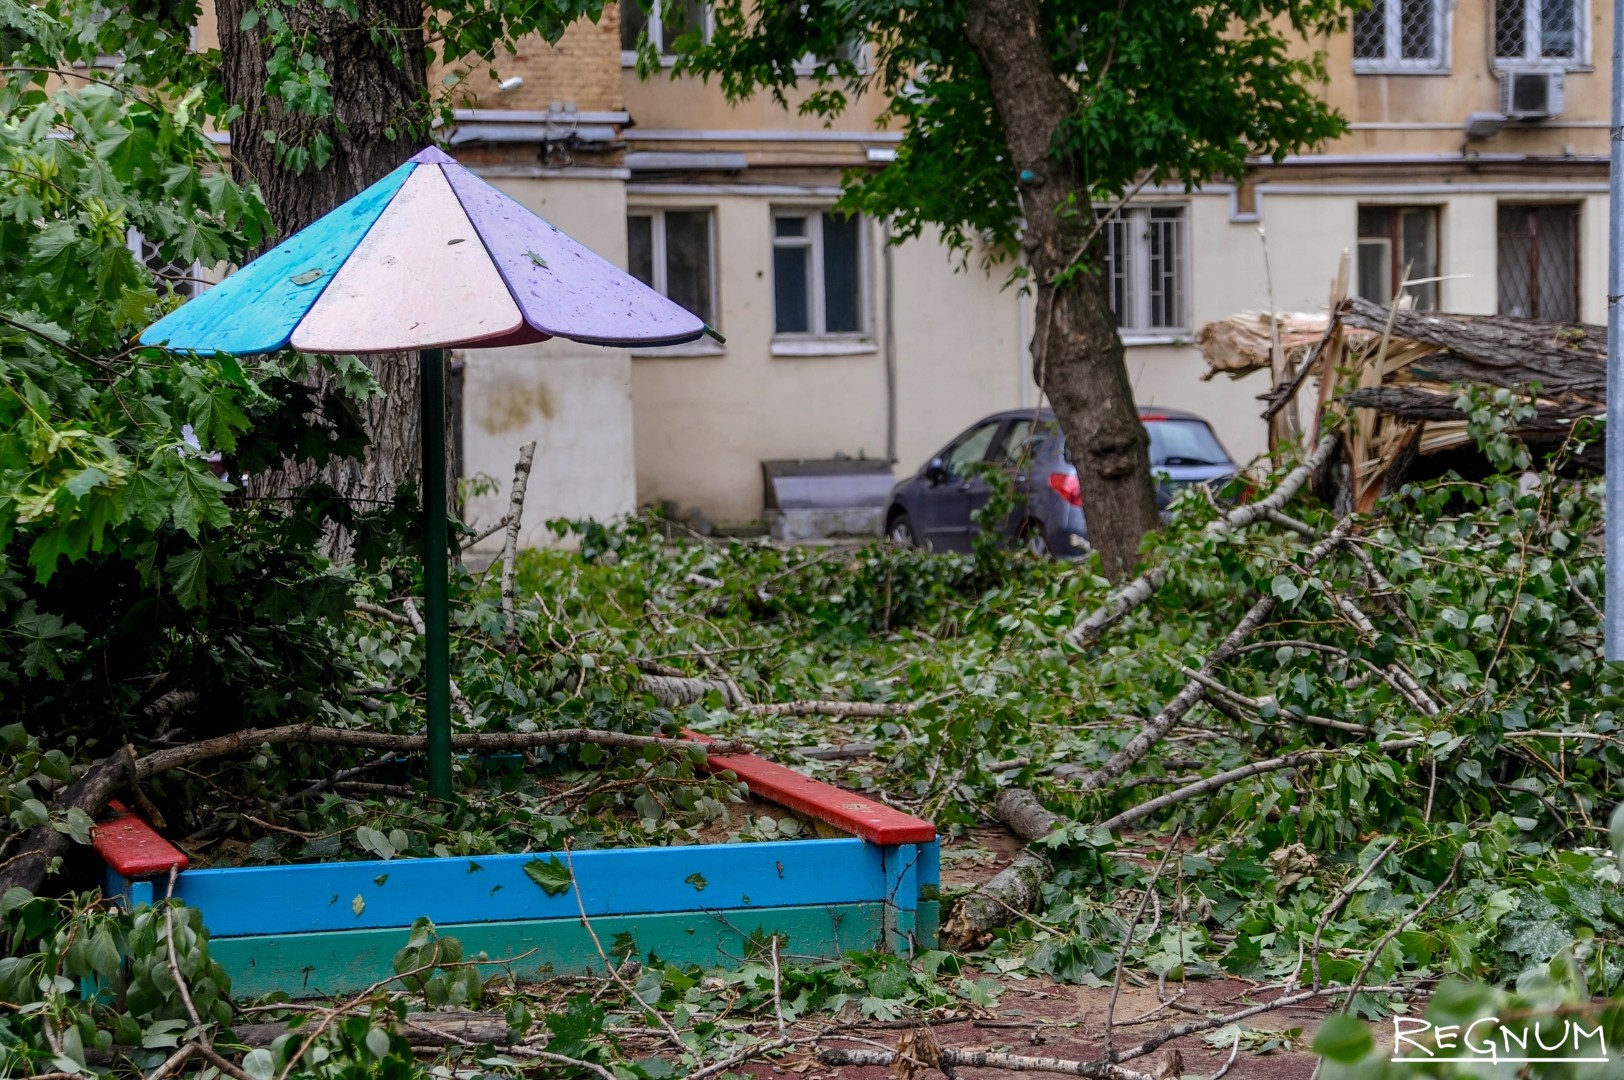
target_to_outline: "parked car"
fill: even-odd
[[[979,420],[936,454],[916,474],[898,483],[892,491],[886,519],[886,534],[893,543],[939,551],[969,551],[978,528],[971,515],[988,501],[991,491],[984,476],[973,474],[971,465],[987,462],[1007,472],[1018,496],[1017,505],[1001,530],[1036,554],[1075,558],[1088,550],[1088,532],[1076,470],[1066,457],[1064,438],[1051,411],[1005,411]],[[1141,407],[1140,418],[1149,432],[1151,464],[1158,478],[1158,506],[1164,509],[1180,488],[1199,482],[1219,487],[1239,471],[1205,420],[1187,412]]]

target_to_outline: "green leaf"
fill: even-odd
[[[276,1074],[276,1063],[271,1051],[263,1048],[250,1050],[242,1059],[240,1064],[242,1069],[254,1080],[275,1080]]]
[[[708,883],[705,877],[699,872],[694,872],[686,877],[684,881],[694,887],[696,891],[701,891],[706,888]]]
[[[1363,1023],[1345,1014],[1337,1013],[1326,1018],[1316,1033],[1312,1046],[1314,1052],[1331,1061],[1341,1064],[1351,1064],[1363,1060],[1374,1048],[1374,1040],[1368,1027]]]
[[[245,32],[252,30],[260,23],[260,12],[256,9],[251,8],[243,14],[239,22],[239,30]]]
[[[325,270],[320,268],[315,268],[290,277],[290,281],[296,285],[304,285],[309,284],[319,279],[325,274]]]
[[[550,896],[560,895],[568,891],[572,881],[569,868],[554,855],[547,860],[533,859],[522,867],[524,872]]]
[[[1301,591],[1296,583],[1290,578],[1282,573],[1274,577],[1271,584],[1271,592],[1280,601],[1289,602],[1297,598]]]

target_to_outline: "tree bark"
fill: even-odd
[[[52,823],[34,827],[25,838],[18,853],[8,858],[0,872],[0,897],[13,888],[19,887],[38,895],[52,869],[51,864],[68,853],[72,844],[70,836],[57,830]],[[94,817],[123,786],[134,778],[135,758],[129,747],[125,746],[94,765],[52,802],[55,813],[77,808]]]
[[[267,92],[272,45],[263,23],[247,31],[238,29],[246,12],[258,10],[254,0],[219,0],[217,8],[221,33],[221,76],[229,102],[243,111],[231,126],[233,170],[239,180],[257,182],[278,230],[267,248],[305,227],[391,171],[415,153],[429,126],[426,60],[420,0],[360,0],[358,19],[311,0],[280,8],[294,32],[309,34],[309,51],[325,60],[333,104],[332,116],[316,117],[291,112]],[[365,504],[390,502],[399,484],[418,479],[420,453],[419,372],[415,353],[368,356],[367,361],[384,392],[361,405],[362,420],[371,443],[361,461],[335,460],[320,468],[289,462],[281,470],[256,477],[250,487],[254,497],[283,498],[311,479],[328,482],[347,500]],[[297,171],[278,162],[277,145],[302,145],[319,132],[332,140],[332,157],[323,167]],[[311,380],[319,395],[332,388],[332,378],[318,370]],[[329,552],[342,558],[346,549],[343,537],[329,537]],[[457,462],[447,460],[452,480],[458,474]]]
[[[1085,246],[1094,224],[1089,191],[1083,177],[1053,150],[1056,133],[1075,105],[1074,94],[1053,69],[1037,0],[966,0],[966,31],[985,71],[1015,169],[1020,173],[1025,229],[1022,242],[1036,283],[1038,321],[1032,345],[1036,379],[1052,403],[1078,474],[1091,545],[1100,552],[1104,570],[1114,580],[1132,571],[1142,537],[1159,524],[1146,435],[1137,413],[1120,338],[1098,255],[1098,237],[1083,270],[1061,285],[1056,280],[1089,253]]]
[[[1390,313],[1387,307],[1361,298],[1349,298],[1339,310],[1340,321],[1348,327],[1381,333],[1392,319],[1391,339],[1417,341],[1448,351],[1411,363],[1408,372],[1440,383],[1475,382],[1518,390],[1539,382],[1542,396],[1563,403],[1603,405],[1606,397],[1606,348],[1604,328],[1590,325],[1541,323],[1500,316],[1466,316],[1404,311]]]

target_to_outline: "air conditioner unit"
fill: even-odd
[[[1504,71],[1499,74],[1500,90],[1500,112],[1510,119],[1533,120],[1557,117],[1562,114],[1564,102],[1564,72],[1549,70]]]

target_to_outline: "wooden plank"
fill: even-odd
[[[780,953],[788,962],[835,959],[852,950],[886,947],[884,904],[866,903],[594,918],[591,925],[604,949],[612,956],[630,941],[644,961],[652,954],[667,962],[711,968],[735,967],[749,955],[747,943],[752,934],[760,940],[776,932],[788,938]],[[407,941],[408,929],[394,928],[212,939],[209,950],[231,976],[231,992],[240,997],[252,997],[283,990],[295,998],[353,994],[393,975],[392,957]],[[524,982],[556,974],[603,972],[603,961],[579,918],[438,925],[440,934],[460,939],[468,957],[483,951],[491,958],[512,960],[505,966],[484,969],[487,978],[508,971]]]
[[[475,230],[438,166],[424,165],[411,175],[293,333],[292,345],[301,351],[323,353],[370,353],[471,344],[513,333],[523,326],[523,317]]]
[[[171,868],[185,870],[189,864],[187,855],[163,838],[141,816],[131,813],[121,802],[113,801],[108,804],[115,817],[94,826],[92,844],[113,871],[126,878],[146,877],[168,873]]]
[[[933,824],[753,755],[711,755],[708,766],[712,772],[731,771],[758,796],[781,804],[877,844],[886,845],[925,843],[936,840],[936,828]],[[706,738],[690,731],[689,737]]]
[[[215,937],[407,926],[420,916],[440,924],[576,917],[579,910],[574,888],[551,896],[525,872],[530,863],[563,862],[562,855],[538,854],[388,860],[194,870],[179,875],[175,895],[200,911]],[[882,849],[857,839],[837,839],[581,851],[572,855],[575,878],[588,916],[884,901],[895,888],[896,873],[887,874]]]
[[[321,295],[416,166],[407,162],[367,189],[150,326],[139,336],[142,345],[165,345],[173,350],[249,354],[276,351],[287,344],[294,330]]]
[[[675,344],[695,340],[704,334],[704,321],[572,239],[522,205],[458,165],[445,163],[441,168],[530,326],[541,332],[592,344],[615,346]]]

